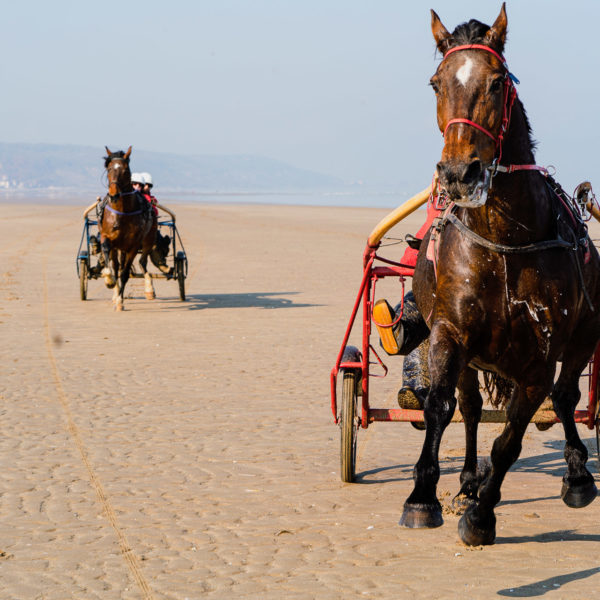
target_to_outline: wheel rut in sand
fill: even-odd
[[[56,359],[52,347],[52,340],[50,332],[50,325],[47,278],[47,261],[44,257],[43,266],[43,291],[45,344],[56,391],[57,396],[67,420],[67,428],[76,446],[89,477],[92,486],[102,506],[104,512],[117,538],[122,555],[132,576],[142,593],[145,600],[151,600],[153,596],[149,585],[139,565],[139,560],[130,545],[123,531],[119,526],[113,506],[100,481],[89,458],[88,453],[83,439],[73,417],[69,401],[63,387]]]

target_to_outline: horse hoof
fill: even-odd
[[[106,287],[110,289],[114,288],[116,284],[116,280],[110,270],[106,266],[103,270],[102,268],[102,274]]]
[[[593,481],[588,481],[582,485],[574,486],[569,486],[563,482],[561,493],[561,498],[566,505],[571,508],[582,508],[590,504],[596,497],[598,493],[597,487]]]
[[[456,514],[462,514],[470,507],[475,505],[476,501],[464,493],[459,493],[452,499],[451,505],[452,511]]]
[[[399,523],[400,526],[410,528],[433,528],[440,527],[443,523],[441,508],[439,505],[425,504],[413,504],[405,503],[403,513]]]
[[[146,299],[149,300],[153,300],[157,297],[156,296],[154,292],[146,292],[145,295]]]
[[[458,529],[459,536],[464,543],[469,546],[492,545],[495,540],[495,528],[488,529],[484,529],[474,526],[469,516],[469,511],[466,511],[459,520]]]

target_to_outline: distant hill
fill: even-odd
[[[273,159],[257,156],[235,155],[206,155],[190,156],[137,150],[134,146],[131,161],[132,171],[147,171],[152,173],[155,183],[161,190],[205,192],[226,191],[302,191],[333,188],[344,184],[335,177],[297,168]],[[10,143],[0,143],[0,189],[12,190],[76,189],[97,192],[102,188],[104,148],[68,145]],[[126,148],[110,147],[114,151]]]

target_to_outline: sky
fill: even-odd
[[[443,146],[436,123],[434,94],[427,84],[439,61],[431,34],[429,8],[434,8],[449,30],[472,17],[493,24],[502,4],[495,0],[435,0],[428,3],[398,0],[198,0],[91,2],[56,0],[49,2],[23,0],[3,4],[0,34],[2,97],[0,101],[0,141],[67,144],[148,150],[185,154],[247,154],[264,156],[368,186],[418,191],[428,184]],[[597,24],[600,19],[600,3],[596,0],[508,0],[509,35],[505,53],[512,72],[520,79],[519,95],[526,108],[538,145],[537,164],[556,166],[558,179],[569,192],[582,179],[594,179],[597,169],[600,134]]]

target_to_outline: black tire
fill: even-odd
[[[359,424],[357,385],[357,373],[353,370],[343,371],[342,399],[340,425],[341,423],[341,480],[348,483],[354,482],[356,470],[356,461],[357,439]]]
[[[178,282],[179,292],[179,296],[181,301],[186,301],[185,288],[185,268],[183,260],[176,260],[176,278]]]
[[[88,264],[86,259],[80,259],[79,267],[80,287],[80,298],[83,302],[87,299],[88,279]]]

